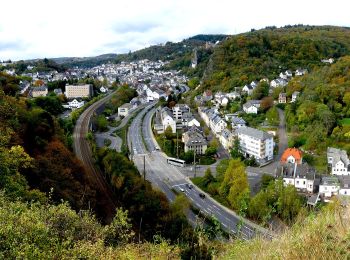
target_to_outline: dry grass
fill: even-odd
[[[292,228],[288,230],[280,237],[270,242],[260,239],[256,239],[252,241],[244,242],[234,242],[234,244],[228,245],[226,251],[217,257],[220,259],[307,259],[350,259],[350,207],[346,208],[341,207],[337,200],[326,207],[316,215],[312,215],[306,218],[299,220]]]

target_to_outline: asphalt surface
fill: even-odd
[[[178,167],[171,165],[166,162],[167,156],[162,152],[155,149],[157,145],[154,139],[151,127],[151,118],[155,111],[152,104],[139,113],[133,121],[129,129],[128,136],[129,147],[135,164],[142,174],[145,166],[146,173],[146,179],[165,193],[170,201],[174,200],[175,196],[171,189],[175,189],[178,192],[183,192],[191,202],[193,206],[199,209],[204,215],[215,217],[221,224],[223,229],[233,235],[246,239],[250,239],[258,235],[269,238],[271,238],[269,231],[247,220],[242,218],[229,209],[221,205],[190,182],[192,181],[181,172]],[[192,216],[187,216],[192,224],[196,218],[192,212]],[[201,198],[198,194],[205,194],[205,198]],[[189,188],[189,185],[193,185],[193,188]]]
[[[111,141],[111,143],[108,147],[108,148],[116,150],[117,152],[121,152],[122,143],[122,139],[118,136],[114,136],[113,133],[126,125],[131,117],[136,113],[145,107],[145,105],[142,105],[129,112],[129,114],[121,120],[120,124],[116,127],[112,127],[108,126],[108,131],[104,132],[99,132],[95,133],[96,142],[98,147],[102,147],[105,146],[104,141],[107,139]]]

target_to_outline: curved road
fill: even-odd
[[[99,170],[97,170],[94,164],[94,160],[92,158],[92,152],[89,143],[86,139],[87,134],[89,130],[91,118],[98,108],[99,108],[111,98],[114,92],[94,103],[85,110],[80,116],[77,121],[74,129],[73,138],[73,149],[76,155],[82,162],[85,168],[85,172],[90,183],[99,193],[97,204],[97,206],[100,212],[103,212],[104,217],[107,222],[111,221],[114,215],[116,206],[112,191],[111,190],[109,185]]]
[[[200,198],[198,194],[205,193],[195,186],[191,190],[188,186],[191,182],[186,176],[181,173],[178,167],[170,165],[166,162],[167,156],[163,153],[154,149],[156,145],[151,128],[151,119],[155,109],[148,112],[151,106],[144,109],[134,120],[129,130],[128,136],[130,141],[129,146],[132,147],[133,155],[133,159],[138,169],[142,174],[144,165],[146,169],[146,178],[165,192],[169,200],[173,200],[175,196],[170,189],[174,189],[179,192],[183,192],[195,207],[199,209],[204,215],[213,216],[222,224],[223,229],[232,234],[237,235],[244,239],[250,239],[258,235],[272,239],[272,237],[269,231],[249,221],[238,216],[234,212],[223,206],[214,200],[207,193],[205,199]],[[188,220],[193,221],[192,217]]]

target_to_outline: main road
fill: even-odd
[[[154,104],[151,104],[138,114],[132,123],[128,133],[128,138],[129,146],[135,164],[141,173],[145,170],[146,178],[165,193],[169,200],[173,201],[175,196],[171,189],[174,189],[185,194],[193,206],[197,208],[203,215],[215,217],[221,224],[223,229],[229,233],[240,237],[244,239],[250,239],[258,235],[272,239],[272,236],[269,231],[239,216],[231,210],[223,206],[210,197],[192,183],[189,178],[182,174],[177,167],[167,163],[167,156],[162,152],[156,149],[157,145],[152,132],[151,125],[151,121],[152,117],[155,112]],[[200,193],[206,194],[205,199],[199,196]],[[192,223],[194,216],[190,216],[189,219]],[[194,188],[189,188],[192,184]]]
[[[91,122],[91,119],[94,113],[110,99],[114,93],[114,92],[94,103],[90,106],[81,114],[76,123],[73,134],[73,149],[76,155],[81,161],[85,168],[85,172],[91,186],[95,188],[99,194],[99,201],[97,201],[97,206],[100,212],[103,212],[104,217],[107,222],[111,221],[114,215],[116,206],[112,191],[111,191],[110,187],[100,171],[96,169],[92,155],[92,152],[88,141],[86,137],[88,133]]]

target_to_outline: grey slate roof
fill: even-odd
[[[270,133],[269,135],[268,133],[254,128],[243,126],[236,130],[236,134],[242,134],[250,136],[257,139],[262,140],[262,141],[273,137]]]
[[[333,159],[332,163],[332,167],[334,167],[340,160],[344,163],[346,167],[348,167],[350,166],[350,162],[346,152],[347,151],[331,147],[328,147],[327,150],[327,158],[332,157]]]

